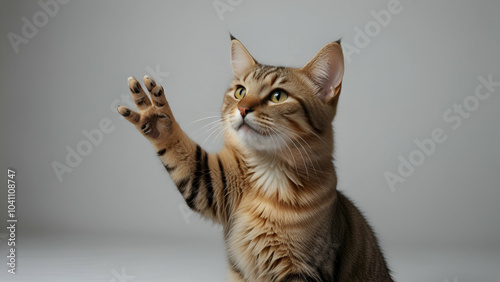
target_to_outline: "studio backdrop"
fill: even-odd
[[[367,217],[376,232],[396,281],[407,282],[500,282],[500,125],[500,32],[500,1],[422,1],[400,0],[258,1],[236,0],[181,1],[117,1],[42,0],[36,1],[3,1],[0,11],[1,171],[0,200],[0,281],[225,281],[226,259],[221,228],[190,211],[148,141],[115,110],[120,105],[134,108],[126,78],[149,76],[162,85],[175,117],[186,133],[205,149],[214,153],[224,146],[219,120],[223,96],[232,78],[229,56],[229,33],[239,39],[260,63],[301,68],[323,45],[341,38],[346,66],[336,119],[334,163],[339,177],[338,189],[351,198]]]

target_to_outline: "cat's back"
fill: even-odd
[[[335,241],[339,242],[339,249],[335,261],[335,281],[350,281],[354,282],[359,281],[388,282],[393,281],[391,277],[383,255],[381,251],[376,237],[371,227],[360,211],[349,198],[345,196],[342,192],[337,191],[337,196],[335,202],[333,215],[333,225],[335,226],[333,234]]]

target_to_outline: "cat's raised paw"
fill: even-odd
[[[157,84],[153,79],[148,76],[144,76],[143,81],[150,95],[148,96],[143,89],[138,81],[133,77],[128,77],[128,85],[133,99],[137,107],[139,112],[134,111],[124,106],[119,106],[118,111],[125,119],[134,124],[141,133],[151,141],[158,139],[163,139],[161,135],[168,135],[173,120],[173,116],[171,110],[165,97],[163,87]]]

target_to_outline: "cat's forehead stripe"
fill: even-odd
[[[282,75],[283,73],[283,68],[281,67],[267,66],[259,66],[259,67],[252,71],[246,74],[242,79],[242,81],[246,83],[248,78],[250,77],[255,80],[259,80],[263,81],[267,79],[269,79],[269,84],[272,88],[275,84],[284,84],[288,82],[288,79]]]
[[[279,84],[284,84],[288,82],[289,81],[285,78],[281,78],[278,83]]]
[[[266,76],[278,70],[278,68],[276,67],[264,66],[260,66],[262,67],[258,68],[254,71],[253,78],[257,80],[261,80],[260,79],[264,80]]]
[[[279,76],[278,74],[274,73],[270,79],[270,85],[273,86]]]
[[[250,75],[251,73],[252,75],[252,72],[248,72],[243,78],[242,81],[245,82],[246,82],[246,80]]]

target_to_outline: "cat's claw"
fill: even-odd
[[[148,76],[146,74],[143,78],[144,83],[147,89],[151,92],[152,89],[156,86],[156,82]]]

